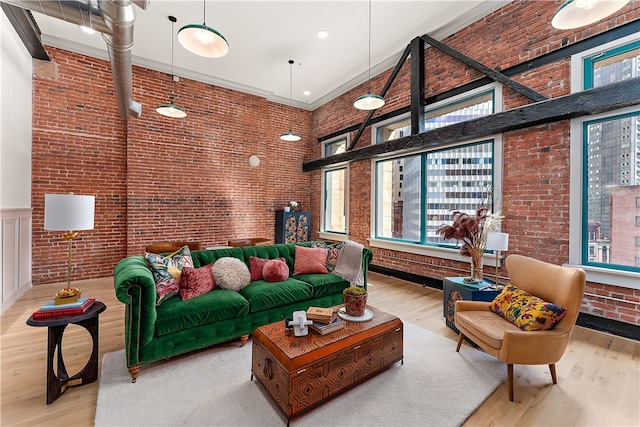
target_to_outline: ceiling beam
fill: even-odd
[[[411,56],[411,78],[410,83],[411,87],[410,91],[411,95],[410,113],[411,119],[411,134],[418,134],[425,131],[425,122],[424,118],[425,102],[425,74],[424,70],[425,58],[425,48],[424,39],[417,37],[410,42]]]
[[[470,67],[484,74],[493,80],[499,82],[526,97],[536,102],[545,100],[547,97],[511,79],[505,75],[484,65],[477,61],[465,55],[426,34],[421,36],[424,41],[435,48],[443,52]]]
[[[48,61],[51,61],[41,42],[41,33],[30,11],[16,6],[1,2],[2,9],[14,28],[32,58]]]
[[[335,164],[368,159],[387,154],[395,154],[475,139],[532,126],[596,114],[617,109],[640,104],[640,93],[637,89],[640,84],[640,77],[634,78],[604,86],[547,100],[472,120],[454,124],[415,135],[411,135],[382,143],[368,146],[332,156],[303,163],[302,171],[311,171]]]

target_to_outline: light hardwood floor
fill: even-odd
[[[552,385],[547,366],[515,366],[515,402],[509,402],[505,383],[500,385],[468,420],[465,425],[500,426],[545,426],[549,425],[640,426],[640,342],[577,327],[564,357],[557,363],[558,385]],[[46,328],[29,327],[24,323],[30,314],[55,294],[62,284],[36,286],[1,317],[1,351],[0,355],[1,395],[0,426],[92,426],[99,382],[70,389],[51,405],[45,405]],[[399,316],[403,320],[454,340],[456,336],[444,323],[442,315],[442,292],[398,279],[371,272],[369,304]],[[100,279],[74,282],[87,295],[94,296],[108,306],[100,316],[99,348],[101,361],[103,354],[121,349],[124,343],[123,328],[124,306],[115,299],[111,277]],[[89,356],[91,343],[88,332],[72,324],[64,334],[63,353],[70,375],[80,370]],[[478,351],[466,345],[460,351]],[[436,383],[424,387],[438,387]],[[457,357],[453,350],[450,357]],[[140,375],[144,377],[144,366]]]

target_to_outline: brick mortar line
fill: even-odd
[[[615,301],[622,302],[635,305],[640,306],[640,302],[631,301],[617,298],[600,295],[595,294],[591,293],[585,292],[584,296],[589,296],[599,298]]]

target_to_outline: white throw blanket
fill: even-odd
[[[364,278],[362,266],[362,255],[364,246],[354,241],[346,241],[345,246],[340,251],[334,272],[349,282],[353,286],[364,287]]]

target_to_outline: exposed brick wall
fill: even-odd
[[[506,254],[518,253],[557,264],[567,263],[569,252],[569,163],[570,145],[569,122],[564,121],[509,132],[502,135],[504,146],[504,201],[513,200],[502,230],[510,234],[510,248]],[[548,22],[558,6],[558,2],[515,1],[444,40],[446,44],[492,68],[505,69],[640,17],[640,5],[636,2],[629,5],[619,14],[592,28],[566,31],[554,30]],[[640,306],[637,291],[600,284],[589,284],[583,308],[584,312],[640,325]],[[373,248],[375,265],[438,279],[448,276],[467,275],[470,264],[392,250]],[[350,163],[350,216],[349,229],[351,238],[366,245],[371,221],[371,160]],[[481,74],[432,47],[425,50],[425,96],[429,98],[479,78]],[[312,117],[313,134],[318,138],[361,123],[367,115],[352,108],[352,101],[367,90],[365,84],[314,110]],[[569,57],[512,77],[516,81],[550,98],[566,95],[570,92]],[[387,105],[374,113],[374,118],[409,105],[410,72],[407,60],[386,97]],[[513,109],[533,102],[514,91],[503,86],[503,101],[505,110]],[[379,91],[392,73],[388,70],[372,80],[373,91]],[[370,126],[358,142],[356,148],[370,145]],[[320,209],[320,191],[314,191],[311,195],[313,209]],[[320,187],[320,174],[313,171],[312,186]],[[486,265],[485,274],[492,276],[496,270]],[[322,155],[319,143],[314,152],[316,158]],[[503,267],[499,272],[502,277],[508,276]]]
[[[187,109],[188,117],[182,120],[165,118],[153,112],[156,106],[167,102],[172,85],[170,76],[134,66],[134,99],[143,104],[142,117],[125,121],[119,118],[114,96],[109,63],[49,47],[48,51],[58,68],[57,78],[34,76],[33,149],[33,284],[66,280],[66,247],[53,232],[43,231],[44,193],[92,194],[96,196],[95,230],[82,232],[73,252],[73,278],[105,277],[111,274],[116,263],[127,255],[141,254],[148,243],[165,240],[196,240],[208,245],[226,244],[229,239],[245,237],[274,237],[275,213],[291,200],[297,200],[305,210],[310,208],[309,175],[302,172],[302,162],[310,159],[310,112],[270,102],[263,98],[184,79],[176,86],[177,104]],[[298,142],[281,142],[279,135],[288,130],[290,113],[296,131],[304,137]],[[250,155],[258,155],[262,163],[256,169],[249,166]]]

